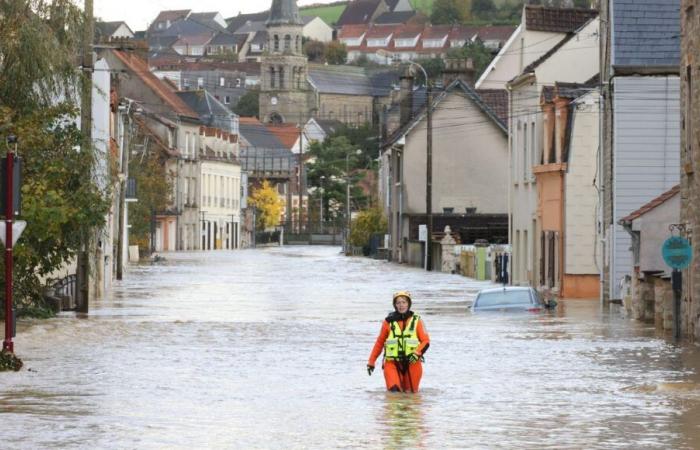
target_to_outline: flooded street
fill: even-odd
[[[20,323],[15,347],[26,366],[21,372],[0,374],[0,435],[3,448],[442,448],[700,448],[700,347],[676,346],[658,336],[653,326],[632,322],[616,312],[602,311],[596,301],[562,301],[557,312],[549,315],[471,315],[466,309],[477,291],[489,284],[451,275],[425,273],[420,270],[362,258],[346,258],[330,247],[291,247],[230,252],[167,254],[165,263],[133,267],[108,299],[93,302],[89,316],[79,319],[71,313],[52,320]],[[392,291],[407,288],[414,296],[414,310],[423,316],[432,344],[427,354],[420,395],[386,394],[381,369],[369,378],[364,367],[383,320],[390,308]]]

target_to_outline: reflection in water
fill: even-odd
[[[385,437],[382,441],[385,448],[391,449],[412,448],[425,448],[424,436],[425,432],[424,415],[422,393],[410,394],[386,392],[384,405],[383,416],[379,420],[382,426]]]

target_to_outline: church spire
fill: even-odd
[[[274,25],[304,25],[301,20],[296,2],[296,0],[273,0],[271,5],[269,17],[266,23],[267,26]]]

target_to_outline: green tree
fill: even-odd
[[[435,0],[430,18],[431,22],[436,25],[441,24],[463,24],[471,18],[471,0]]]
[[[159,154],[160,150],[156,144],[151,144],[132,158],[129,164],[129,176],[135,179],[138,190],[138,202],[131,203],[129,207],[129,241],[139,246],[140,252],[150,254],[151,233],[155,213],[159,213],[167,209],[169,203],[174,177],[165,170],[165,155]],[[139,129],[140,133],[137,139],[142,142],[153,142],[153,139],[144,139],[143,129]]]
[[[339,41],[333,41],[328,43],[325,50],[325,60],[330,64],[337,65],[341,65],[346,63],[347,57],[347,50],[345,44]]]
[[[478,40],[474,42],[468,42],[464,47],[449,49],[446,55],[451,58],[468,58],[472,60],[477,79],[488,66],[494,57],[490,50],[485,47],[482,42]]]
[[[481,19],[492,19],[497,10],[493,0],[472,0],[472,4],[471,8],[472,16]]]
[[[322,63],[325,62],[325,58],[326,46],[323,42],[316,40],[311,39],[311,40],[306,41],[303,47],[304,53],[308,58],[310,62]]]
[[[93,148],[86,143],[75,121],[78,115],[74,95],[81,79],[76,64],[83,21],[82,11],[70,0],[35,1],[7,0],[0,2],[0,142],[4,143],[7,136],[13,134],[19,137],[18,155],[23,159],[22,217],[29,224],[15,248],[15,298],[20,315],[47,315],[48,310],[43,303],[42,280],[74,257],[87,236],[103,225],[109,206],[109,192],[99,186],[109,186],[112,180],[96,180],[96,155]]]
[[[259,90],[255,89],[251,89],[246,92],[239,100],[233,109],[234,112],[240,116],[247,117],[259,117]]]
[[[284,203],[274,187],[267,180],[263,180],[262,185],[253,189],[248,201],[256,210],[257,217],[256,222],[256,226],[258,230],[263,230],[277,226],[280,224],[281,215],[284,208]]]
[[[434,58],[428,58],[420,59],[416,60],[425,70],[429,78],[434,81],[439,78],[440,78],[444,70],[445,66],[444,60],[440,57]],[[415,79],[417,84],[424,84],[425,82],[423,74],[421,70],[415,70]]]
[[[372,234],[381,233],[386,233],[388,226],[387,220],[380,208],[376,207],[360,211],[356,218],[352,221],[349,239],[351,245],[358,247],[368,247]]]

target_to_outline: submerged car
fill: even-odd
[[[506,286],[499,288],[494,288],[484,289],[479,292],[471,308],[472,312],[485,311],[509,311],[540,312],[556,306],[556,301],[552,300],[545,302],[537,291],[531,287],[525,287]]]

